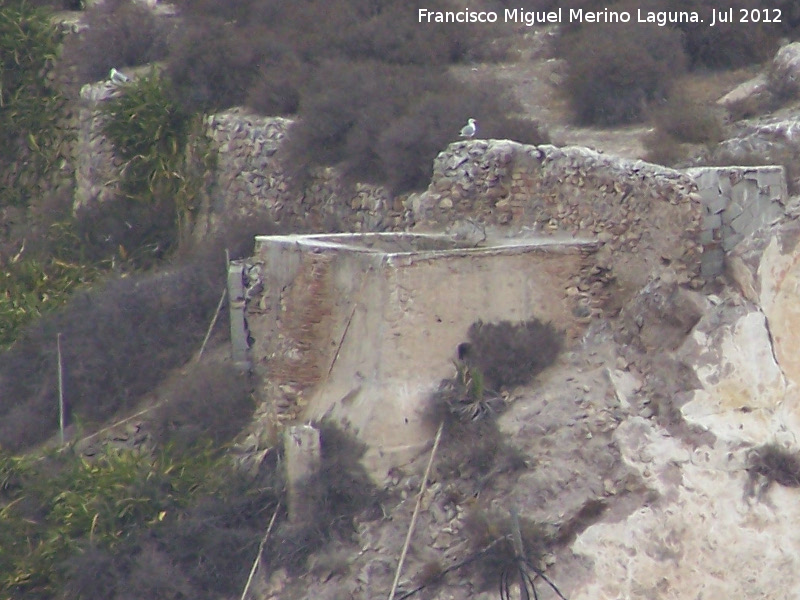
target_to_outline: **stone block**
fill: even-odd
[[[248,334],[245,317],[244,264],[240,261],[233,261],[228,268],[228,288],[230,323],[232,358],[235,364],[249,367],[249,353]]]
[[[702,228],[705,230],[711,230],[718,229],[722,227],[722,216],[721,212],[716,214],[708,214],[704,216],[702,223]]]
[[[744,209],[742,205],[739,201],[734,199],[727,207],[723,214],[723,223],[729,224],[732,220],[740,216],[744,211]]]
[[[744,239],[744,236],[738,233],[732,231],[728,231],[723,237],[722,242],[722,247],[725,252],[729,252]]]
[[[707,279],[713,278],[721,274],[722,274],[724,266],[724,257],[725,255],[722,249],[705,250],[701,256],[701,263],[700,268],[702,276]]]
[[[714,190],[702,196],[702,203],[707,213],[714,215],[720,213],[725,210],[730,201],[730,197],[723,196]]]
[[[700,238],[700,243],[705,246],[706,245],[712,243],[716,241],[718,230],[712,230],[708,229],[710,230],[705,230],[701,231]],[[600,241],[606,241],[605,239]]]

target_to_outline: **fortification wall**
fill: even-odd
[[[200,235],[224,213],[266,211],[289,231],[321,232],[352,231],[444,230],[457,235],[466,221],[515,234],[527,228],[539,235],[548,233],[593,236],[606,245],[597,255],[599,267],[610,270],[623,286],[639,289],[657,268],[668,265],[678,271],[681,283],[697,286],[723,272],[724,254],[751,232],[782,214],[786,196],[785,177],[780,167],[708,167],[679,171],[656,165],[613,157],[580,147],[528,146],[505,140],[472,140],[453,143],[434,160],[431,184],[424,193],[394,197],[382,186],[344,183],[334,169],[324,169],[300,192],[292,192],[279,153],[291,120],[255,115],[238,108],[207,117],[206,130],[218,157],[216,172],[208,175],[210,203],[202,209]],[[114,198],[122,164],[102,132],[102,104],[116,92],[106,81],[84,87],[79,114],[75,200],[75,207]]]

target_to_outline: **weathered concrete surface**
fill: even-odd
[[[312,491],[321,466],[321,447],[319,430],[309,425],[295,425],[287,428],[284,433],[284,441],[283,445],[286,464],[287,497],[289,517],[292,522],[299,523],[311,521],[319,507],[314,503],[319,500],[319,496]]]
[[[598,245],[588,240],[508,239],[477,248],[462,247],[446,236],[378,235],[280,236],[258,237],[256,253],[249,263],[258,266],[267,285],[247,302],[246,312],[254,367],[264,384],[260,391],[265,402],[264,412],[279,422],[327,417],[347,422],[370,447],[365,462],[386,467],[408,461],[429,441],[431,433],[424,427],[421,412],[428,397],[442,379],[451,376],[458,343],[465,341],[469,327],[476,321],[522,321],[534,318],[553,323],[571,341],[577,340],[594,309],[591,298],[579,292],[577,285],[587,290],[589,256]]]

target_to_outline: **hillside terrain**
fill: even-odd
[[[13,10],[0,8],[0,42],[34,65],[17,78],[0,125],[17,122],[0,157],[0,345],[0,548],[0,596],[11,598],[242,598],[278,600],[404,598],[446,600],[538,597],[543,599],[793,597],[799,589],[796,527],[800,465],[796,344],[800,111],[798,20],[730,52],[732,65],[687,43],[696,31],[653,33],[653,70],[670,78],[629,97],[612,88],[599,91],[619,101],[597,106],[581,95],[575,49],[591,41],[588,29],[511,27],[465,38],[463,33],[420,34],[397,3],[309,3],[304,14],[256,0],[221,6],[211,2],[139,3],[107,0],[107,7],[55,2],[63,38],[48,38],[49,12],[23,18],[26,27],[13,29]],[[344,420],[314,419],[322,452],[311,482],[287,475],[279,413],[295,388],[264,397],[261,370],[245,368],[231,357],[230,260],[251,260],[255,235],[345,231],[352,215],[384,210],[371,221],[379,231],[445,231],[464,248],[509,244],[517,237],[591,241],[584,267],[559,293],[572,318],[568,333],[535,320],[505,325],[477,321],[451,349],[429,342],[451,369],[426,385],[430,397],[415,434],[428,440],[412,459],[382,472],[364,458],[377,450],[347,424],[354,397],[343,397]],[[724,273],[702,279],[698,255],[722,240],[701,240],[699,188],[683,167],[774,164],[785,167],[779,215],[725,251]],[[232,201],[220,181],[243,179],[230,148],[237,139],[268,182],[274,203]],[[289,305],[321,282],[312,278],[282,287],[278,302]],[[133,28],[120,43],[119,24],[140,23],[161,34],[143,46]],[[251,269],[244,304],[272,289]],[[234,141],[213,139],[211,122],[230,124]],[[467,117],[478,118],[475,139],[457,139]],[[658,62],[659,50],[682,48],[679,63]],[[281,359],[281,365],[317,350],[299,345]],[[59,431],[59,399],[66,397],[66,429]],[[527,168],[544,174],[540,180],[512,175]],[[428,372],[411,355],[406,372]],[[295,323],[304,335],[323,320]],[[274,138],[251,134],[265,121]],[[358,7],[358,20],[334,9]],[[265,342],[245,336],[249,351]],[[108,80],[112,66],[125,80]]]

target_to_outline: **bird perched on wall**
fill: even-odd
[[[124,74],[120,72],[115,68],[112,67],[109,73],[109,80],[113,83],[118,85],[120,84],[127,83],[131,79]]]
[[[461,129],[460,134],[461,137],[470,138],[474,137],[477,131],[477,127],[475,119],[469,118],[467,124]]]

